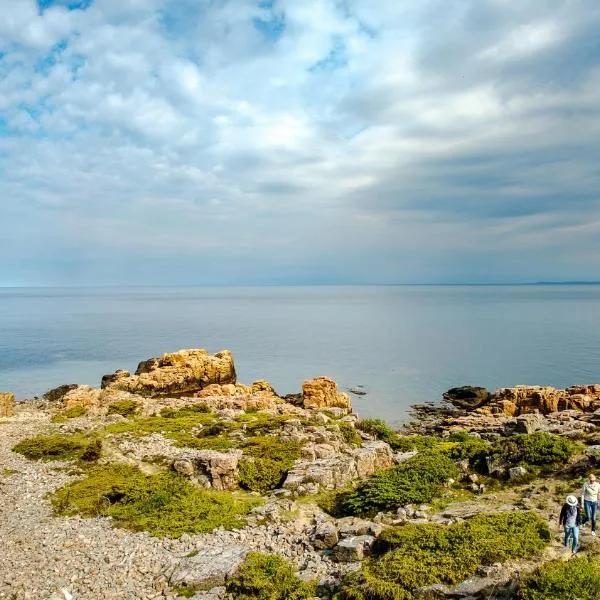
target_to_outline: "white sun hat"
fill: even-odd
[[[577,499],[575,496],[571,495],[568,495],[566,499],[567,504],[571,506],[576,506],[578,503]]]

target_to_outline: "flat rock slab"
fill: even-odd
[[[176,568],[170,580],[171,586],[179,586],[201,591],[207,591],[219,586],[224,585],[227,580],[232,577],[243,562],[250,549],[242,545],[219,548],[209,548],[202,550],[195,556],[184,559]]]
[[[497,506],[491,506],[485,503],[467,502],[462,503],[451,503],[439,514],[444,518],[467,519],[479,514],[488,513],[510,512],[518,510],[518,508],[511,504],[505,504]]]

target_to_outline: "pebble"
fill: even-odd
[[[308,522],[276,523],[250,525],[242,530],[226,531],[220,528],[206,535],[185,535],[176,540],[155,538],[144,532],[138,533],[112,527],[110,518],[54,517],[47,495],[77,478],[69,473],[70,463],[30,461],[10,450],[20,440],[40,434],[52,426],[37,415],[31,414],[28,418],[8,419],[0,423],[0,537],[3,547],[0,553],[0,599],[17,599],[47,600],[72,596],[73,600],[101,598],[105,600],[127,600],[175,598],[168,585],[169,578],[181,561],[192,551],[207,552],[211,549],[241,543],[258,552],[277,552],[303,569],[303,578],[325,581],[341,577],[340,565],[316,550],[309,543],[312,524]]]

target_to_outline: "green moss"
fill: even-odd
[[[448,479],[458,477],[458,469],[451,459],[444,455],[437,452],[430,451],[420,453],[404,463],[395,467],[374,475],[358,487],[354,492],[343,494],[339,502],[343,512],[350,515],[365,515],[374,514],[383,510],[394,510],[401,506],[412,503],[424,503],[429,502],[439,495]]]
[[[362,443],[362,439],[356,429],[352,424],[345,422],[339,422],[337,425],[346,443],[352,446],[359,447]]]
[[[250,439],[243,447],[244,458],[240,461],[238,479],[241,487],[248,490],[264,493],[269,490],[278,487],[295,461],[299,459],[301,454],[301,447],[299,443],[291,441],[286,441],[274,436],[258,436]]]
[[[396,432],[382,419],[367,418],[357,422],[356,427],[364,432],[374,436],[390,445],[394,450],[404,452],[415,450],[420,451],[434,449],[443,441],[441,438],[433,436],[412,435],[408,436],[401,435]]]
[[[88,449],[90,445],[96,443],[96,439],[91,439],[81,434],[65,435],[54,434],[56,435],[42,435],[23,440],[13,447],[13,451],[19,453],[32,460],[73,460],[80,459]]]
[[[187,598],[191,598],[196,594],[196,590],[194,589],[182,586],[178,586],[173,588],[170,590],[178,596]]]
[[[197,412],[186,413],[168,417],[157,416],[147,417],[137,417],[124,422],[112,424],[106,427],[107,432],[116,434],[127,433],[139,436],[149,435],[153,433],[162,433],[167,437],[176,440],[182,435],[191,435],[190,432],[195,426],[200,425],[206,426],[215,422],[215,415]]]
[[[2,475],[5,476],[10,476],[18,473],[20,472],[14,469],[6,468],[2,470]]]
[[[596,556],[579,556],[567,561],[555,561],[545,564],[532,574],[523,580],[518,591],[518,599],[523,600],[597,600],[600,596],[600,558]]]
[[[167,418],[177,418],[192,415],[196,413],[200,413],[205,414],[211,413],[210,407],[204,402],[200,402],[193,404],[189,405],[180,409],[168,408],[163,408],[160,412],[160,416]]]
[[[227,582],[227,591],[236,600],[301,600],[316,597],[316,586],[314,582],[305,582],[295,575],[294,570],[290,563],[278,555],[274,554],[263,554],[252,552],[247,555],[246,559],[235,576]]]
[[[52,500],[56,513],[62,515],[78,514],[85,517],[111,516],[115,525],[138,531],[145,530],[156,536],[178,537],[185,533],[202,533],[211,531],[217,527],[233,528],[244,526],[244,515],[258,503],[257,499],[242,495],[203,489],[194,485],[183,477],[171,472],[145,476],[139,469],[123,465],[108,465],[91,468],[84,479],[69,484],[54,494]]]
[[[498,440],[492,447],[492,455],[498,458],[503,462],[512,466],[521,464],[537,466],[552,466],[565,463],[580,449],[579,445],[561,436],[543,432],[538,432],[531,434],[520,434]]]
[[[51,421],[56,423],[57,422],[64,422],[69,419],[80,417],[86,415],[87,409],[82,405],[76,405],[51,418]]]
[[[140,406],[138,402],[134,400],[130,399],[125,399],[123,400],[115,401],[108,406],[108,414],[118,414],[124,417],[131,417],[135,415],[139,410]]]
[[[479,515],[470,520],[449,526],[429,524],[423,525],[409,525],[385,530],[380,537],[381,549],[386,550],[383,555],[364,562],[361,571],[347,579],[337,600],[411,600],[417,596],[413,593],[416,589],[438,583],[451,586],[472,576],[480,565],[486,565],[518,558],[531,558],[540,554],[551,538],[547,525],[541,517],[533,513],[502,513],[498,514]]]

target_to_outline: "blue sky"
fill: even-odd
[[[485,282],[600,279],[600,4],[595,0],[267,0],[0,0],[0,285],[63,285]]]

